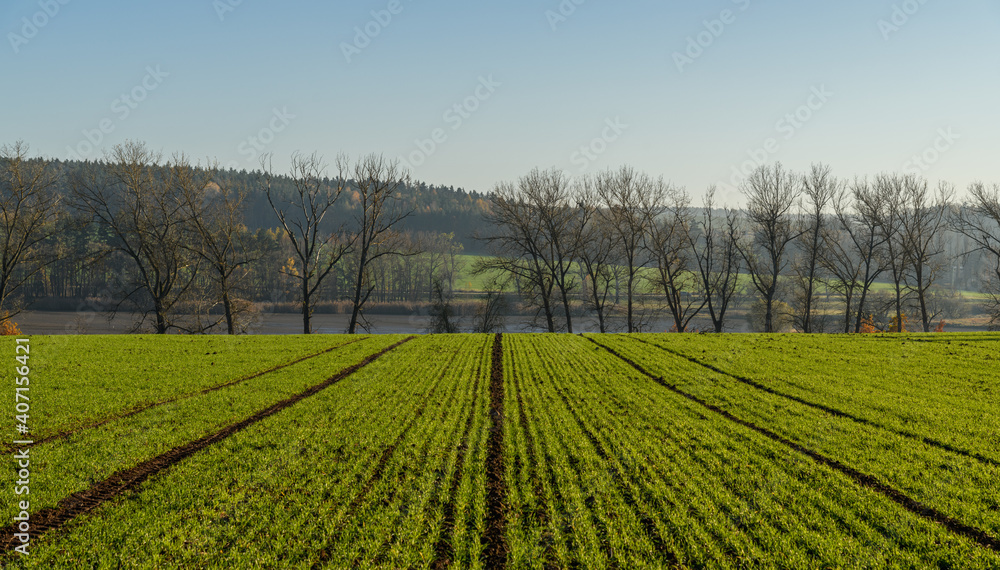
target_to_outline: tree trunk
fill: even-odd
[[[851,314],[851,302],[852,296],[845,293],[845,334],[850,334]]]
[[[633,283],[634,279],[632,274],[630,274],[628,279],[627,286],[627,329],[629,333],[635,332],[633,321]]]
[[[223,301],[228,334],[233,336],[235,333],[232,310],[232,304],[228,292],[225,287],[225,281],[223,281]]]
[[[163,312],[161,300],[157,299],[154,303],[155,317],[156,321],[155,325],[157,334],[164,334],[167,332],[167,328],[165,316]]]
[[[367,252],[363,251],[361,256],[358,269],[355,286],[354,299],[351,319],[349,325],[348,334],[355,334],[360,310],[361,298],[361,292],[363,284],[363,277],[365,266],[367,262]]]
[[[563,303],[567,324],[567,329],[568,333],[573,334],[572,326],[570,310],[569,302],[567,294],[564,287],[560,287]]]
[[[926,304],[925,296],[923,291],[919,291],[919,301],[921,312],[923,328],[923,332],[927,333],[930,332],[930,324],[928,312]]]
[[[895,286],[896,300],[896,304],[897,332],[903,332],[903,328],[904,324],[902,320],[901,301],[901,285],[897,282]]]
[[[546,317],[548,332],[553,333],[555,332],[553,312],[551,306],[548,293],[541,286],[541,292],[543,304],[543,310]]]
[[[918,300],[920,308],[923,332],[927,333],[930,332],[930,317],[928,313],[925,294],[928,287],[924,285],[922,266],[919,262],[915,265],[915,273],[917,288]]]
[[[811,269],[805,293],[806,294],[805,305],[805,313],[803,321],[803,333],[811,333],[811,319],[813,295],[813,275],[814,269]]]
[[[310,317],[310,298],[308,284],[308,279],[303,279],[302,303],[303,325],[304,329],[303,334],[311,334]]]
[[[868,287],[866,286],[862,291],[857,310],[856,322],[855,327],[855,333],[860,333],[863,316],[863,310],[867,295]]]
[[[599,329],[601,333],[606,333],[606,326],[604,320],[604,308],[600,298],[597,286],[597,279],[591,276],[590,282],[591,280],[590,294],[593,299],[595,312],[596,312],[599,324]]]

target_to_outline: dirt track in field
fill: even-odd
[[[502,333],[496,333],[493,347],[490,386],[490,412],[492,424],[487,444],[486,465],[486,506],[485,527],[482,538],[483,548],[481,555],[481,561],[486,568],[505,568],[507,564],[508,545],[506,539],[507,488],[504,473],[504,391]]]
[[[952,532],[970,539],[984,547],[1000,553],[1000,540],[980,529],[961,522],[945,514],[906,495],[902,492],[881,482],[873,476],[863,473],[832,458],[828,457],[794,442],[770,430],[738,417],[723,409],[684,391],[668,383],[661,377],[655,376],[627,357],[589,337],[583,337],[630,365],[636,370],[665,388],[714,412],[731,421],[748,428],[774,441],[782,444],[848,477],[861,486],[874,490],[911,512],[940,524]]]
[[[343,344],[328,348],[313,354],[306,355],[285,363],[241,377],[237,379],[191,393],[146,404],[123,413],[114,415],[95,422],[59,432],[33,441],[29,446],[15,446],[8,443],[2,450],[6,452],[27,447],[32,447],[67,437],[84,430],[96,428],[111,422],[130,417],[150,409],[185,399],[209,393],[259,377],[347,346],[367,339],[356,339]]]
[[[32,514],[30,520],[30,532],[32,540],[36,540],[41,533],[57,529],[79,516],[96,508],[123,493],[138,486],[142,482],[188,457],[235,434],[244,429],[315,394],[355,372],[395,348],[415,338],[411,336],[388,347],[343,370],[324,381],[292,397],[277,403],[239,422],[230,425],[216,432],[184,445],[176,447],[156,457],[125,471],[119,472],[81,492],[75,493],[63,499],[54,507],[46,508]],[[0,530],[0,556],[11,552],[20,543],[15,539],[16,527],[12,524]]]

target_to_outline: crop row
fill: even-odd
[[[836,409],[902,433],[911,434],[1000,463],[1000,436],[993,421],[1000,413],[1000,383],[994,371],[1000,368],[1000,354],[996,349],[1000,335],[982,334],[937,334],[933,335],[888,335],[884,336],[852,335],[821,336],[811,335],[645,335],[641,338],[668,348],[672,352],[735,375],[751,379],[777,391]]]
[[[64,497],[87,488],[117,472],[133,467],[174,447],[196,439],[246,417],[259,410],[321,382],[338,371],[397,341],[400,337],[374,337],[273,372],[194,397],[185,398],[92,428],[77,431],[65,438],[33,446],[30,452],[32,460],[31,505],[33,510],[53,506]],[[18,513],[14,501],[4,503],[1,514],[7,520]],[[3,478],[13,486],[13,472],[7,471]]]
[[[924,565],[939,564],[988,566],[1000,561],[995,554],[921,516],[906,512],[890,499],[795,450],[670,391],[583,338],[517,336],[507,340],[508,399],[523,404],[525,413],[509,414],[507,472],[512,481],[509,532],[513,567],[596,565],[638,566],[652,563],[724,567],[753,563],[773,567]]]
[[[325,563],[337,568],[353,565],[424,566],[435,560],[453,560],[467,566],[477,559],[485,499],[483,467],[490,337],[429,337],[404,344],[338,382],[204,450],[145,482],[137,491],[100,507],[97,511],[42,542],[29,558],[16,559],[18,566],[35,567],[114,565],[123,560],[143,561],[149,565],[214,567],[229,566],[289,567]]]
[[[187,396],[357,340],[349,337],[307,336],[272,338],[248,336],[230,337],[217,335],[204,337],[92,335],[33,337],[31,344],[32,355],[29,361],[34,384],[31,393],[38,405],[33,406],[30,423],[33,439],[40,440],[99,422],[167,400]],[[0,346],[10,346],[4,354],[14,355],[13,343],[10,339],[0,342]]]
[[[998,567],[1000,524],[999,466],[957,437],[942,443],[948,426],[964,426],[973,412],[951,411],[904,423],[904,402],[934,401],[936,406],[957,405],[961,393],[977,385],[972,373],[937,390],[926,377],[901,401],[902,384],[865,382],[854,367],[844,366],[850,382],[822,376],[820,367],[780,380],[783,364],[767,368],[767,337],[735,349],[698,335],[433,335],[406,341],[401,337],[371,337],[351,343],[340,337],[284,357],[244,361],[242,374],[196,373],[207,380],[130,402],[170,401],[32,447],[32,511],[43,515],[149,464],[156,464],[129,489],[100,495],[89,514],[61,519],[69,522],[35,540],[31,556],[6,560],[14,567],[106,567],[128,562],[167,567],[599,567]],[[980,345],[936,345],[912,351],[875,338],[841,341],[855,348],[850,359],[872,363],[888,352],[904,350],[915,361],[927,360],[925,352],[979,353]],[[804,336],[776,348],[811,360],[823,351]],[[840,397],[852,385],[886,400],[881,403]]]
[[[922,439],[831,413],[709,370],[633,339],[613,335],[598,341],[639,364],[651,374],[665,378],[668,383],[755,424],[771,430],[796,443],[859,470],[920,503],[996,537],[1000,536],[1000,491],[993,482],[1000,480],[1000,466],[932,445]],[[817,385],[823,385],[822,379],[815,379]]]

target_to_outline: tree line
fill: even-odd
[[[675,331],[688,331],[697,317],[719,332],[731,327],[735,306],[744,301],[764,331],[780,331],[786,323],[804,332],[860,332],[884,316],[884,329],[902,330],[909,314],[928,332],[940,316],[949,267],[954,285],[956,263],[981,269],[978,279],[997,323],[1000,319],[1000,186],[974,183],[961,203],[946,182],[932,188],[924,178],[890,173],[850,180],[836,178],[827,165],[815,165],[806,173],[792,173],[779,164],[761,166],[742,183],[743,208],[717,207],[716,188],[707,189],[698,208],[684,189],[627,166],[572,180],[560,171],[536,169],[515,181],[498,183],[488,195],[440,192],[411,180],[398,164],[379,155],[335,158],[332,168],[317,155],[294,154],[287,174],[275,174],[268,156],[255,173],[235,173],[177,155],[166,161],[142,142],[127,142],[111,149],[101,161],[77,163],[69,170],[56,161],[30,157],[24,142],[0,147],[0,320],[8,320],[33,299],[63,298],[81,302],[78,308],[135,314],[136,326],[162,332],[246,332],[261,303],[295,303],[305,333],[312,332],[312,316],[323,303],[340,302],[350,313],[348,333],[366,327],[365,310],[374,301],[432,301],[437,315],[445,315],[466,238],[447,226],[416,232],[405,224],[421,206],[412,195],[463,201],[465,221],[480,228],[473,237],[489,256],[479,259],[471,270],[490,278],[476,317],[478,331],[500,327],[507,297],[512,297],[548,331],[574,331],[574,319],[593,318],[600,330],[648,331],[654,318],[665,314]],[[455,330],[446,317],[442,330]]]
[[[294,154],[288,174],[275,175],[266,156],[256,176],[234,180],[214,164],[197,165],[181,154],[167,161],[139,141],[114,146],[101,161],[82,163],[66,174],[51,161],[28,156],[28,146],[20,142],[0,148],[0,320],[8,321],[34,298],[66,298],[83,301],[77,308],[135,315],[135,329],[196,333],[222,329],[231,334],[246,332],[260,302],[295,302],[302,316],[303,333],[312,332],[312,317],[320,302],[334,300],[349,304],[349,334],[367,326],[364,310],[374,300],[429,300],[434,281],[452,283],[462,248],[454,234],[404,230],[401,223],[415,211],[403,193],[414,184],[395,162],[373,154],[352,161],[346,156],[337,156],[331,176],[321,156]],[[270,227],[248,227],[249,199],[263,195],[273,216]]]
[[[695,316],[707,317],[716,333],[725,331],[736,298],[749,297],[763,332],[777,332],[785,322],[802,332],[863,332],[880,313],[889,317],[886,330],[904,331],[907,313],[915,313],[922,331],[930,332],[942,311],[943,282],[960,258],[982,269],[979,279],[995,324],[1000,323],[1000,185],[972,184],[964,201],[956,203],[954,187],[944,182],[932,188],[925,178],[887,172],[871,178],[839,179],[827,165],[816,164],[806,173],[791,172],[779,163],[759,166],[739,187],[745,202],[742,209],[718,208],[715,187],[705,191],[702,208],[693,207],[690,195],[683,189],[627,166],[572,180],[560,171],[536,169],[514,182],[497,183],[480,237],[494,255],[477,263],[476,271],[500,276],[492,286],[498,290],[509,289],[534,310],[540,325],[548,331],[574,331],[574,316],[591,314],[602,333],[612,329],[609,317],[618,314],[629,333],[648,329],[652,315],[665,312],[675,331],[688,331]],[[889,283],[889,304],[877,308],[873,285],[880,281]],[[964,244],[961,252],[954,252],[956,242]],[[832,320],[830,306],[840,315]]]

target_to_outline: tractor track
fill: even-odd
[[[504,427],[504,390],[502,333],[496,333],[492,353],[492,360],[490,384],[490,412],[492,424],[487,442],[486,465],[486,503],[485,526],[482,538],[483,550],[480,558],[485,568],[506,568],[509,549],[506,538],[507,486],[504,475]]]

